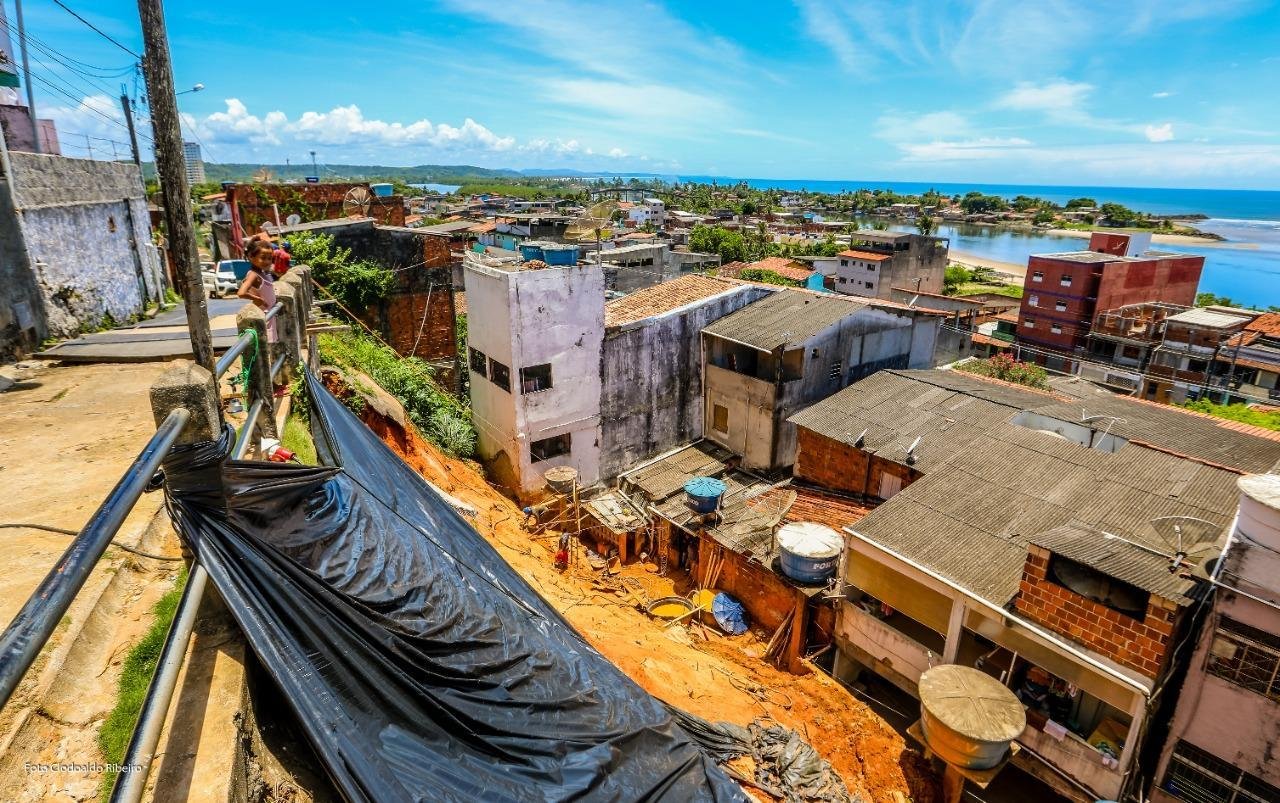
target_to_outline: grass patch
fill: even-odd
[[[992,293],[1019,299],[1023,296],[1023,286],[998,283],[965,282],[955,286],[955,291],[949,295],[963,296],[981,293]]]
[[[1280,412],[1255,410],[1242,403],[1223,405],[1204,399],[1187,402],[1182,406],[1188,409],[1221,418],[1235,421],[1276,431],[1280,431]]]
[[[187,570],[184,566],[176,581],[174,588],[158,600],[152,611],[154,618],[152,625],[139,641],[131,648],[125,659],[120,679],[116,705],[103,723],[97,739],[105,764],[120,764],[123,760],[167,636],[187,580]],[[100,788],[101,799],[107,799],[114,784],[117,773],[109,771],[104,774]]]
[[[467,458],[474,454],[476,438],[469,407],[460,400],[437,385],[431,367],[421,359],[402,356],[368,336],[354,330],[349,332],[320,334],[319,351],[323,362],[364,373],[399,401],[424,437],[443,450],[456,457]],[[361,399],[357,404],[363,404],[363,400],[357,393],[352,399]]]
[[[307,424],[297,416],[291,415],[286,421],[281,440],[283,446],[294,453],[297,460],[304,464],[313,466],[318,464],[317,452]]]

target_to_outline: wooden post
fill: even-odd
[[[803,664],[801,654],[806,643],[808,611],[808,600],[801,592],[796,591],[796,606],[792,621],[790,636],[786,656],[786,667],[790,673],[799,675],[808,673]]]
[[[276,318],[276,326],[278,338],[272,349],[272,362],[280,353],[286,357],[280,373],[275,379],[276,384],[288,384],[296,377],[301,356],[301,333],[305,325],[305,316],[302,311],[298,281],[287,281],[288,275],[276,283],[276,298],[283,306]]]
[[[138,0],[144,44],[143,67],[153,126],[155,160],[161,187],[170,258],[175,269],[178,288],[183,298],[195,362],[212,372],[216,364],[204,287],[200,272],[191,208],[190,193],[186,178],[182,139],[169,50],[161,0]]]
[[[253,358],[253,348],[248,349],[241,360],[252,358],[249,381],[245,390],[247,407],[259,400],[263,400],[263,408],[258,420],[257,431],[260,437],[278,438],[275,417],[274,388],[271,373],[271,361],[267,333],[267,323],[264,312],[251,303],[246,303],[237,316],[237,327],[239,331],[252,330],[257,333],[258,341],[257,355]]]

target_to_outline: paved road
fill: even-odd
[[[39,358],[84,363],[121,363],[163,361],[192,357],[185,311],[181,304],[151,319],[105,332],[89,334],[72,340],[62,342],[36,355]],[[245,302],[234,298],[209,300],[208,306],[215,350],[220,351],[230,347],[236,341],[235,315]]]

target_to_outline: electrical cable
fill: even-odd
[[[142,56],[125,46],[69,7],[61,0],[53,0],[55,4],[61,8],[111,43],[136,59],[142,61]]]
[[[33,529],[71,536],[79,536],[81,531],[31,523],[0,523],[0,529]],[[174,562],[183,560],[183,558],[158,555],[146,552],[124,544],[114,539],[111,543],[124,551],[137,556],[161,561]]]

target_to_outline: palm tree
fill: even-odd
[[[916,226],[919,233],[926,236],[930,235],[936,230],[936,222],[932,217],[922,214],[917,217]]]

